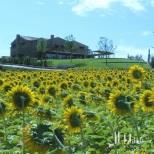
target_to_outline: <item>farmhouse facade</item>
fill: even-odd
[[[16,36],[15,40],[11,43],[11,57],[29,57],[36,58],[38,54],[37,49],[37,43],[40,38],[26,36],[16,35]],[[40,39],[45,39],[43,40],[47,41],[47,47],[45,52],[43,53],[45,54],[44,56],[48,58],[69,58],[71,53],[65,49],[65,46],[66,40],[62,38],[58,37],[54,37],[54,35],[51,35],[49,39],[42,38]],[[75,58],[82,58],[87,56],[89,51],[88,46],[85,45],[79,42],[75,41],[73,41],[75,48],[72,53],[72,57]]]

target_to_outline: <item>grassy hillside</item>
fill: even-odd
[[[132,65],[137,64],[143,66],[145,68],[150,68],[150,66],[145,62],[140,62],[132,60],[130,60],[122,58],[112,58],[107,60],[108,62],[106,66],[106,60],[104,59],[74,59],[73,58],[72,63],[70,59],[60,59],[48,60],[48,65],[51,66],[58,66],[58,67],[67,65],[69,66],[73,65],[78,67],[81,68],[116,68],[121,69],[130,67]]]

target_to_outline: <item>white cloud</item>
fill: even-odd
[[[86,13],[87,12],[94,11],[92,10],[99,9],[105,9],[109,8],[111,4],[115,1],[118,1],[116,0],[81,0],[79,3],[72,8],[72,11],[79,15],[82,15]]]
[[[127,8],[134,12],[144,11],[145,9],[143,2],[140,1],[142,0],[81,0],[75,4],[72,8],[72,11],[79,15],[84,15],[85,13],[93,11],[97,9],[109,9],[113,4],[117,3],[122,5],[122,6]]]
[[[145,9],[144,5],[138,0],[124,0],[123,3],[124,6],[132,10],[133,11],[144,11]]]
[[[146,30],[141,32],[141,36],[145,37],[143,36],[149,36],[153,34],[153,32],[149,30]]]
[[[43,1],[36,1],[36,4],[39,5],[45,5],[47,3]]]

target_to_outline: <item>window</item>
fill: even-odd
[[[80,49],[84,50],[84,47],[80,46]]]
[[[12,48],[16,48],[16,44],[14,44],[13,43]]]

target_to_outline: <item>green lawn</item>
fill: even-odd
[[[108,62],[106,66],[106,60],[104,59],[72,59],[72,63],[70,59],[56,59],[48,60],[48,65],[51,66],[60,66],[67,65],[69,66],[74,65],[78,67],[79,68],[86,68],[90,69],[89,68],[93,69],[94,67],[94,69],[98,68],[96,69],[107,68],[114,68],[121,69],[125,68],[123,69],[130,67],[132,65],[137,64],[143,66],[145,68],[150,68],[150,66],[145,62],[140,62],[132,60],[130,60],[122,58],[111,58],[107,60]]]

